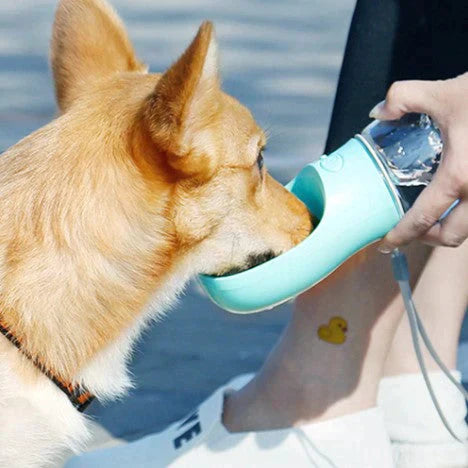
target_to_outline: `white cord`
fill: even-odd
[[[419,341],[419,333],[428,351],[441,370],[464,396],[468,401],[468,393],[464,388],[452,375],[449,370],[442,361],[435,350],[424,328],[423,324],[415,307],[409,282],[409,272],[407,259],[405,254],[396,249],[391,253],[393,272],[394,276],[398,283],[401,291],[408,317],[410,326],[413,343],[417,359],[430,396],[442,422],[453,438],[460,442],[465,443],[454,432],[448,422],[441,408],[430,381]]]

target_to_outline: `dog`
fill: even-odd
[[[267,138],[247,108],[221,90],[218,67],[218,51],[212,23],[203,23],[192,43],[164,74],[151,74],[136,56],[120,19],[105,0],[62,0],[58,2],[51,46],[51,60],[59,112],[57,118],[7,150],[0,159],[0,425],[1,467],[45,467],[67,450],[81,451],[88,438],[86,418],[81,412],[93,395],[102,400],[123,396],[132,384],[126,369],[131,349],[145,325],[166,311],[188,279],[197,274],[221,275],[245,269],[294,247],[312,231],[311,217],[305,205],[271,177],[264,166],[263,153]]]

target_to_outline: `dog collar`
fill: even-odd
[[[43,365],[40,361],[29,354],[23,347],[20,340],[14,336],[7,326],[0,320],[0,332],[25,356],[45,375],[62,391],[65,393],[72,404],[79,412],[84,412],[85,410],[95,397],[81,385],[73,385],[72,383],[64,381]]]

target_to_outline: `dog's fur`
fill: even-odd
[[[21,341],[26,351],[62,379],[82,384],[102,399],[123,395],[131,384],[125,368],[132,345],[148,319],[163,313],[188,279],[197,273],[218,274],[248,266],[252,255],[279,254],[301,241],[311,230],[310,218],[305,206],[276,182],[256,163],[266,138],[246,108],[221,91],[218,78],[217,47],[211,23],[204,23],[190,46],[176,63],[162,75],[150,74],[135,55],[120,20],[104,0],[61,0],[58,7],[52,41],[52,62],[60,116],[4,153],[0,159],[0,317]],[[65,448],[79,449],[87,436],[85,418],[74,409],[65,395],[4,337],[0,335],[0,466],[43,466]]]

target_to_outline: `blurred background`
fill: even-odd
[[[224,89],[249,107],[258,121],[271,135],[265,156],[268,167],[275,177],[284,182],[292,178],[302,166],[322,155],[346,38],[355,0],[238,0],[231,2],[211,0],[111,0],[125,22],[138,54],[150,67],[150,71],[163,71],[183,52],[204,19],[214,20],[220,45]],[[196,285],[192,284],[178,304],[164,319],[147,331],[137,347],[131,367],[136,385],[128,398],[105,406],[93,402],[89,412],[113,435],[131,440],[162,429],[171,422],[183,416],[221,384],[241,373],[255,371],[261,364],[289,318],[290,306],[284,306],[273,311],[253,316],[233,316],[219,309],[205,298]],[[0,5],[0,152],[50,120],[56,112],[51,76],[48,66],[48,45],[56,0],[1,0]],[[468,362],[461,359],[460,363],[467,379]],[[461,352],[468,356],[468,343],[461,343]],[[468,340],[468,328],[464,327],[464,339]]]

